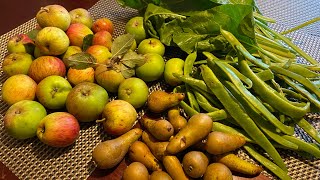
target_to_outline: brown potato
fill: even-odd
[[[142,163],[138,162],[132,162],[124,171],[122,179],[125,180],[135,180],[133,179],[142,180],[148,180],[149,178],[149,173],[147,169]]]
[[[169,174],[163,171],[154,171],[150,176],[149,180],[172,180],[172,179]]]
[[[193,178],[198,178],[202,177],[205,172],[207,167],[209,163],[209,159],[208,158],[203,152],[199,151],[191,151],[187,153],[186,153],[183,158],[182,163],[183,168],[185,173],[189,176]]]
[[[221,163],[211,163],[207,168],[205,173],[203,177],[204,180],[232,180],[233,178],[232,173],[228,167]]]
[[[176,156],[165,156],[163,159],[163,164],[166,170],[171,177],[175,180],[187,180],[190,179],[186,176],[181,164],[179,160]]]

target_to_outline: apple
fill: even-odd
[[[93,45],[89,47],[87,47],[89,48],[85,51],[90,54],[95,58],[97,63],[103,64],[107,64],[109,63],[109,59],[113,56],[112,55],[108,48],[104,46],[100,45]]]
[[[91,28],[93,24],[93,17],[91,15],[86,9],[82,8],[77,8],[75,9],[74,9],[69,12],[71,19],[71,23],[81,23],[85,25],[89,28],[91,29]]]
[[[69,93],[67,97],[66,104],[67,111],[73,115],[81,122],[88,122],[93,121],[99,119],[104,107],[108,101],[108,94],[106,90],[102,87],[94,83],[88,82],[84,82],[75,86]]]
[[[37,58],[41,56],[45,56],[45,54],[41,52],[39,48],[36,46],[35,45],[33,56],[34,54],[34,58]]]
[[[146,61],[143,65],[136,68],[136,76],[147,82],[149,82],[157,80],[161,78],[163,74],[165,65],[165,62],[163,58],[159,54],[153,53],[148,53],[143,55]]]
[[[83,44],[83,38],[90,34],[94,34],[93,33],[90,28],[89,28],[85,25],[81,23],[74,23],[70,25],[66,32],[67,36],[69,37],[70,43],[70,44],[74,46],[78,46],[82,48]]]
[[[51,75],[41,80],[37,86],[36,91],[36,96],[39,102],[44,106],[49,109],[60,109],[66,106],[65,105],[65,104],[68,93],[71,91],[72,87],[70,83],[64,78],[60,76],[55,75]]]
[[[125,28],[125,32],[128,33],[133,34],[137,44],[139,44],[142,40],[146,39],[147,35],[145,30],[143,20],[144,22],[143,17],[139,16],[137,16],[132,18],[126,23]]]
[[[80,126],[78,120],[72,115],[66,112],[56,112],[49,114],[42,119],[39,124],[37,128],[37,136],[41,142],[53,147],[66,147],[73,144],[76,141],[80,134]]]
[[[66,68],[63,62],[63,61],[56,57],[52,56],[41,56],[33,61],[30,66],[28,73],[28,74],[32,79],[38,83],[43,79],[51,75],[58,75],[64,77],[65,77],[66,73]]]
[[[41,53],[45,55],[60,55],[64,53],[67,49],[70,43],[69,39],[65,32],[60,29],[56,27],[46,27],[42,29],[41,29],[38,33],[35,40],[36,45],[40,50]]]
[[[30,55],[31,54],[20,52],[22,53],[12,53],[4,57],[3,63],[2,66],[4,73],[8,75],[8,76],[12,76],[18,74],[27,74],[30,66],[34,58]]]
[[[102,65],[98,65],[95,70],[95,79],[97,83],[109,92],[115,93],[118,92],[118,88],[119,86],[125,79],[121,72],[117,70],[112,69],[108,69],[106,66]]]
[[[126,101],[133,105],[135,108],[139,108],[143,106],[146,102],[148,97],[149,90],[148,92],[148,87],[144,81],[139,78],[133,77],[126,79],[119,85],[118,92],[118,98]]]
[[[182,83],[182,81],[174,76],[173,73],[176,73],[182,75],[183,73],[184,64],[184,60],[183,60],[179,58],[172,58],[168,60],[165,65],[164,75],[164,79],[166,83],[172,86],[176,86]]]
[[[18,34],[13,36],[8,40],[7,45],[7,49],[9,53],[18,52],[23,52],[31,54],[33,54],[34,49],[35,45],[34,46],[34,41],[31,39],[25,34]]]
[[[101,45],[106,47],[110,50],[111,50],[112,42],[112,35],[107,31],[100,31],[96,33],[95,33],[93,37],[92,44],[93,45]]]
[[[54,4],[52,5],[48,5],[44,7],[41,7],[39,11],[37,12],[36,16],[36,20],[40,27],[44,28],[45,27],[55,27],[59,28],[64,31],[67,30],[70,24],[71,20],[71,18],[68,11],[63,7],[64,6]]]
[[[3,83],[2,90],[2,100],[8,104],[9,105],[11,105],[22,100],[34,100],[37,84],[35,81],[28,76],[24,74],[18,74],[10,77]]]
[[[101,18],[100,18],[95,21],[94,22],[92,28],[93,32],[96,33],[100,31],[108,31],[112,36],[114,29],[113,22],[109,19],[105,17]]]
[[[72,55],[82,52],[82,49],[80,47],[76,46],[69,46],[65,52],[65,53],[62,54],[61,57],[62,60],[66,60],[68,58]]]
[[[91,67],[90,67],[83,69],[76,69],[71,67],[68,69],[67,76],[67,80],[74,86],[82,82],[94,82],[95,78],[94,76],[95,70]]]
[[[150,38],[142,40],[138,46],[137,52],[140,54],[152,53],[156,53],[162,56],[164,55],[165,51],[165,47],[159,39],[153,38]]]
[[[18,139],[25,139],[30,138],[36,136],[37,128],[40,122],[47,114],[46,109],[38,102],[30,100],[23,100],[16,103],[9,107],[9,108],[6,112],[4,118],[3,117],[5,131],[11,136]]]

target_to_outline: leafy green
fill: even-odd
[[[137,54],[136,52],[129,50],[123,57],[123,58],[119,61],[123,64],[131,68],[135,68],[142,65],[146,62],[145,58],[141,54]]]
[[[134,35],[128,33],[117,37],[113,42],[111,47],[112,59],[114,58],[118,58],[123,56],[124,54],[128,52],[128,51],[131,47],[134,42]]]
[[[86,35],[83,39],[83,43],[82,50],[85,51],[92,45],[93,35],[94,34],[90,34]]]
[[[66,65],[66,66],[71,67],[77,69],[86,69],[86,68],[95,66],[97,63],[96,64],[96,60],[91,54],[84,52],[80,52],[82,53],[78,53],[74,54],[67,58],[63,60]]]
[[[125,78],[129,78],[135,75],[135,69],[127,66],[123,64],[120,64],[120,70],[122,74]]]
[[[35,41],[37,35],[40,30],[38,29],[34,29],[30,31],[27,33],[27,35],[28,37],[34,41]]]

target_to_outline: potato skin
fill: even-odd
[[[202,177],[206,170],[209,163],[209,159],[208,158],[203,152],[199,151],[191,151],[187,153],[186,153],[184,157],[183,158],[182,163],[184,171],[187,175],[193,178],[198,178]]]
[[[124,173],[122,179],[123,180],[131,180],[135,179],[144,180],[148,180],[149,178],[149,174],[147,169],[142,163],[138,162],[132,162],[124,171]]]
[[[203,179],[206,180],[232,180],[233,178],[232,173],[228,167],[221,163],[211,163],[207,168],[205,173],[204,174]]]

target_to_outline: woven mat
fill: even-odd
[[[84,179],[88,178],[95,168],[91,160],[91,154],[94,147],[100,142],[106,139],[106,135],[102,131],[102,127],[94,123],[89,123],[81,124],[81,129],[80,136],[74,145],[66,148],[53,148],[43,144],[36,138],[21,141],[13,139],[5,133],[2,119],[8,107],[0,98],[0,114],[1,118],[0,125],[0,161],[4,164],[20,179]],[[91,8],[89,10],[95,18],[106,17],[110,18],[113,22],[115,26],[115,37],[123,33],[125,24],[129,19],[138,13],[131,9],[126,9],[117,5],[114,0],[101,0]],[[280,151],[283,158],[289,169],[290,176],[294,179],[319,179],[320,175],[320,160],[314,160],[304,159],[297,154],[289,151]],[[306,32],[291,33],[290,36],[294,41],[298,45],[316,59],[320,61],[320,55],[319,51],[320,47],[319,26],[313,26]],[[3,57],[7,54],[6,45],[9,38],[14,35],[20,33],[25,33],[31,30],[35,27],[36,23],[35,19],[32,19],[0,37],[0,53],[1,65]],[[317,129],[320,129],[319,115],[311,114],[309,119]],[[157,82],[159,83],[149,84],[150,88],[149,91],[167,88],[163,82]],[[302,131],[297,128],[295,134],[307,141],[311,141],[311,138]],[[266,9],[269,12],[273,12],[270,4],[260,1],[258,2],[262,10]],[[281,31],[288,28],[284,22],[271,26],[275,29]],[[0,78],[1,86],[7,77],[1,71]],[[244,152],[240,150],[239,155],[252,161]],[[171,52],[168,57],[179,55],[175,52]],[[263,172],[272,179],[274,178],[267,172]],[[319,13],[319,5],[317,9],[315,13]],[[296,3],[297,1],[291,2]]]

